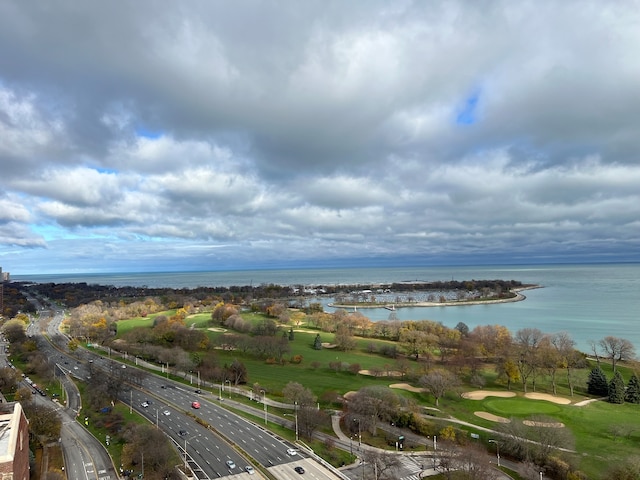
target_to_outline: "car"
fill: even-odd
[[[171,412],[168,410],[164,410],[163,413],[165,416],[169,416]]]
[[[185,430],[179,430],[178,435],[179,433],[179,436],[183,437],[188,435],[188,432]]]
[[[200,389],[196,389],[195,392],[196,394],[200,394],[202,393]]]
[[[255,471],[253,467],[251,466],[245,466],[245,471],[250,475],[256,474],[255,473]]]
[[[123,364],[121,367],[123,369],[127,368],[126,365]]]
[[[287,454],[292,456],[297,455],[298,452],[294,449],[293,448],[289,448],[288,450],[287,448]]]
[[[236,468],[236,464],[231,460],[227,460],[226,463],[227,467],[231,470]]]
[[[200,403],[198,401],[194,401],[191,403],[191,407],[195,409],[199,409],[200,407]]]
[[[149,403],[146,401],[145,401],[141,403],[141,405],[144,409],[145,408],[149,407]]]
[[[294,467],[294,469],[298,474],[304,474],[305,472],[304,468],[299,466]]]

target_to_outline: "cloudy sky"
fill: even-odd
[[[640,261],[640,1],[347,1],[307,0],[210,2],[10,0],[0,2],[0,267],[15,274],[46,273],[236,269],[297,266],[522,263]]]

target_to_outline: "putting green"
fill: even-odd
[[[520,398],[521,397],[507,398],[498,398],[492,397],[485,400],[483,404],[486,410],[495,414],[507,417],[510,416],[519,416],[537,414],[542,414],[549,415],[560,412],[560,406],[549,402]]]

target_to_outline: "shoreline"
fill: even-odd
[[[533,285],[510,290],[515,296],[510,298],[498,299],[476,300],[470,300],[439,302],[423,302],[401,303],[389,303],[372,305],[350,304],[337,304],[331,303],[326,305],[332,308],[376,309],[381,308],[392,311],[396,309],[417,307],[426,308],[437,307],[462,306],[508,303],[518,302],[526,299],[525,295],[520,292],[544,287],[540,285]]]

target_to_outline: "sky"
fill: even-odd
[[[13,274],[213,270],[331,266],[461,265],[640,261],[640,4],[639,0],[493,1],[260,0],[167,2],[155,1],[0,1],[0,267]]]

